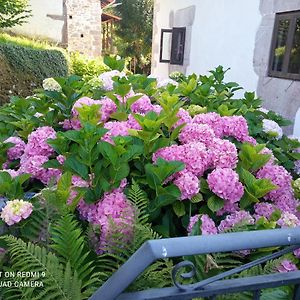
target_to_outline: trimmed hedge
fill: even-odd
[[[56,49],[38,49],[16,45],[8,42],[9,43],[0,43],[0,53],[6,59],[9,64],[15,71],[31,75],[39,81],[49,77],[55,77],[66,76],[68,73],[68,62],[63,52]]]

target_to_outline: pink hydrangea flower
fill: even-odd
[[[235,138],[239,141],[241,142],[245,142],[252,141],[252,139],[249,139],[249,135],[248,126],[247,122],[245,118],[241,116],[226,116],[222,118],[223,126],[223,135],[226,136],[231,136]]]
[[[194,117],[192,122],[196,124],[206,124],[210,126],[210,127],[214,132],[216,137],[221,138],[223,137],[223,122],[222,117],[218,114],[214,112],[208,112],[210,113],[200,114],[199,114]]]
[[[207,180],[210,190],[222,199],[227,200],[232,203],[238,202],[244,194],[244,188],[242,184],[239,180],[239,177],[237,173],[231,169],[227,168],[216,168],[213,172],[209,174]]]
[[[43,168],[43,164],[48,161],[48,156],[36,155],[30,157],[26,156],[22,156],[20,166],[19,172],[20,174],[25,173],[31,174],[33,178],[35,178],[39,180],[45,184],[48,184],[53,177],[56,181],[57,181],[61,175],[61,171],[60,170],[51,168],[47,169]]]
[[[109,193],[105,193],[104,198],[95,204],[90,205],[86,204],[82,201],[79,204],[78,209],[82,218],[87,220],[94,225],[99,225],[101,233],[99,239],[95,241],[96,252],[99,254],[108,251],[115,245],[114,234],[119,233],[123,243],[128,243],[132,238],[135,212],[134,209],[127,199],[123,192],[115,191]]]
[[[189,172],[180,172],[180,175],[177,175],[174,181],[174,184],[180,189],[181,195],[181,200],[191,199],[193,197],[198,194],[200,189],[199,185],[199,181],[198,177]]]
[[[274,185],[277,185],[277,189],[270,192],[265,196],[266,199],[274,202],[279,209],[293,213],[295,213],[297,205],[295,199],[291,182],[292,182],[292,176],[284,167],[272,164],[267,164],[257,172],[257,178],[265,178],[271,180]]]
[[[92,99],[88,97],[83,97],[79,99],[74,103],[74,104],[72,108],[72,114],[75,118],[76,117],[79,115],[78,108],[82,108],[84,105],[89,106],[97,104],[99,104]]]
[[[102,140],[108,142],[112,144],[114,144],[113,139],[112,141],[111,137],[118,136],[129,136],[128,129],[131,129],[127,121],[112,121],[110,122],[105,123],[104,128],[109,129],[109,130],[102,138]]]
[[[285,273],[289,272],[296,271],[298,270],[297,266],[289,260],[288,259],[284,259],[277,268],[277,271],[281,273]]]
[[[56,133],[54,129],[52,127],[44,126],[45,127],[40,127],[31,133],[28,137],[28,142],[24,150],[24,155],[29,157],[34,156],[40,155],[50,157],[53,153],[54,155],[54,150],[47,142],[48,139],[55,139],[56,137]]]
[[[219,232],[224,232],[227,230],[232,228],[237,225],[253,225],[254,223],[254,219],[250,214],[249,212],[241,210],[241,211],[236,212],[226,216],[226,218],[220,222],[220,224],[218,227]]]
[[[259,219],[261,217],[266,217],[264,218],[269,219],[274,211],[275,211],[275,207],[272,204],[268,203],[256,203],[254,207],[255,211],[255,215],[254,215],[256,219]]]
[[[117,110],[117,105],[109,98],[107,97],[105,97],[103,98],[96,103],[101,105],[100,111],[101,115],[101,122],[107,122],[109,119],[112,113],[116,112]]]
[[[147,95],[142,95],[138,100],[131,105],[131,109],[133,113],[145,114],[153,110],[153,106],[150,99]]]
[[[174,161],[174,160],[183,162],[185,165],[185,170],[197,176],[202,176],[203,174],[211,165],[210,156],[204,144],[199,142],[190,143],[183,145],[174,145],[167,147],[159,149],[156,153],[153,154],[153,161],[156,162],[157,158],[160,157],[168,161]]]
[[[236,212],[241,210],[240,209],[239,206],[237,202],[233,203],[228,201],[225,201],[223,208],[218,211],[217,211],[216,215],[218,216],[222,216],[222,215],[230,213],[231,214]]]
[[[193,142],[195,143],[190,143],[183,145],[182,150],[183,148],[183,155],[179,160],[183,162],[186,166],[186,170],[190,172],[199,177],[203,175],[206,170],[208,170],[211,165],[211,157],[207,150],[207,149],[203,143],[199,142]]]
[[[142,130],[142,127],[140,125],[133,116],[134,115],[130,114],[129,113],[127,123],[129,127],[129,128],[137,130]]]
[[[179,135],[179,141],[184,144],[186,143],[195,142],[201,142],[203,143],[207,146],[211,145],[215,137],[214,131],[207,125],[199,124],[187,124],[181,131]]]
[[[287,212],[283,212],[280,219],[277,222],[278,225],[283,228],[292,228],[300,226],[300,221],[297,216],[291,213]]]
[[[210,156],[211,156],[212,167],[215,168],[230,168],[234,169],[237,165],[238,161],[238,155],[237,150],[234,144],[227,140],[224,140],[216,138],[217,139],[214,139],[209,147]]]
[[[187,230],[189,234],[191,233],[193,228],[197,222],[201,219],[201,231],[202,235],[208,235],[217,234],[218,232],[216,226],[214,222],[208,215],[204,214],[202,215],[196,215],[190,218],[190,221]]]
[[[8,225],[10,226],[14,224],[18,223],[22,220],[28,218],[32,212],[33,208],[33,205],[27,201],[16,199],[17,200],[8,201],[6,205],[3,209],[1,213],[1,217],[4,222]]]
[[[23,155],[26,143],[20,138],[18,137],[10,137],[3,142],[7,143],[11,143],[15,145],[8,149],[7,154],[9,160],[12,161],[18,159]]]
[[[176,116],[179,118],[179,119],[174,126],[174,128],[175,128],[183,124],[190,124],[192,122],[192,118],[187,110],[186,110],[182,108],[180,108]]]

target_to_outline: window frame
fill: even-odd
[[[161,29],[160,48],[160,57],[159,62],[162,63],[168,63],[174,65],[183,65],[184,63],[185,46],[186,42],[186,27],[174,27],[171,29]],[[171,33],[172,35],[171,39],[170,58],[169,60],[163,59],[163,49],[164,33]],[[178,53],[178,48],[176,48],[176,44],[179,46],[179,50],[181,55],[179,59],[177,59]],[[181,38],[178,45],[178,39],[179,35]]]
[[[164,33],[173,33],[173,30],[171,29],[161,29],[161,33],[160,46],[160,60],[158,60],[162,63],[170,63],[170,59],[169,60],[163,59],[162,54],[163,56],[163,44],[164,38],[163,40]],[[171,51],[172,53],[172,44],[171,46]],[[170,54],[170,58],[171,58],[171,53]],[[172,42],[172,38],[171,36],[171,40]]]
[[[275,17],[275,21],[273,30],[271,47],[270,54],[268,69],[268,76],[273,77],[291,80],[300,80],[300,69],[299,74],[293,73],[289,73],[288,70],[291,54],[295,33],[297,19],[300,19],[300,10],[296,11],[292,11],[286,12],[276,13]],[[285,54],[283,60],[282,71],[272,70],[273,65],[275,58],[275,52],[277,40],[278,36],[279,24],[281,20],[289,20],[290,22],[287,37]]]

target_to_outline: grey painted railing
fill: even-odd
[[[120,269],[111,276],[104,285],[97,290],[90,300],[129,300],[152,299],[192,299],[198,297],[208,297],[215,300],[217,295],[247,291],[253,291],[253,299],[259,299],[261,289],[266,288],[271,288],[286,285],[295,285],[294,300],[300,300],[300,271],[290,272],[234,279],[222,279],[235,274],[272,259],[279,257],[300,247],[300,228],[292,228],[290,229],[280,229],[242,232],[203,236],[195,236],[165,239],[155,240],[148,241],[141,246]],[[185,278],[194,276],[195,271],[194,265],[190,262],[182,262],[175,266],[172,273],[174,283],[174,287],[148,290],[134,293],[123,293],[130,284],[149,266],[155,261],[159,259],[169,258],[193,255],[235,251],[271,247],[276,246],[291,246],[282,250],[226,272],[199,282],[194,284],[186,285],[180,285],[176,280],[176,276],[179,270],[187,266],[193,270],[190,273],[184,274]]]

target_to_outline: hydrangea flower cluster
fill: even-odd
[[[219,114],[213,112],[209,113],[196,115],[193,119],[193,123],[201,124],[205,124],[209,125],[214,132],[216,137],[221,138],[226,137],[224,136],[233,137],[241,142],[246,142],[256,144],[256,141],[249,134],[248,125],[246,120],[244,117],[240,116],[221,117]]]
[[[105,72],[100,75],[99,78],[101,80],[103,87],[103,88],[105,91],[109,91],[113,90],[113,86],[114,80],[113,82],[113,77],[124,77],[126,76],[124,72],[121,72],[117,70],[113,70],[111,71]]]
[[[288,259],[284,259],[277,268],[277,271],[281,273],[285,273],[289,272],[296,271],[298,270],[297,266],[289,260]]]
[[[287,212],[283,212],[281,215],[281,217],[277,222],[278,225],[283,228],[292,228],[300,226],[300,221],[297,216],[291,213]]]
[[[6,140],[6,142],[11,142],[16,145],[8,150],[8,156],[11,161],[15,160],[20,158],[20,162],[19,169],[16,170],[8,169],[3,170],[7,172],[13,177],[15,177],[24,173],[31,174],[33,178],[40,180],[43,184],[48,184],[53,177],[56,181],[61,175],[61,171],[59,169],[55,169],[51,168],[47,169],[43,167],[43,164],[47,162],[50,156],[54,154],[54,150],[47,142],[48,139],[56,139],[56,133],[54,129],[47,126],[38,128],[29,135],[27,145],[19,138],[12,137]]]
[[[269,203],[258,203],[254,205],[255,213],[254,215],[256,219],[259,219],[261,217],[266,217],[264,218],[269,219],[275,210],[274,205],[273,205]]]
[[[228,201],[232,203],[238,202],[244,194],[244,188],[242,184],[239,180],[239,176],[236,172],[229,168],[216,168],[213,172],[208,175],[207,181],[210,189],[217,195],[221,198]]]
[[[265,178],[271,180],[273,184],[275,184],[278,188],[268,193],[264,198],[273,202],[279,210],[295,213],[297,205],[292,186],[291,181],[292,183],[292,178],[288,171],[284,167],[273,164],[267,164],[257,172],[257,178]]]
[[[283,134],[282,128],[278,125],[275,121],[267,119],[264,119],[263,122],[263,131],[268,134],[271,135],[275,135],[276,139],[281,139]]]
[[[104,197],[95,204],[89,205],[82,201],[79,202],[78,209],[80,214],[83,219],[86,220],[93,225],[100,225],[100,236],[94,240],[97,254],[100,254],[116,245],[113,237],[116,233],[120,234],[120,238],[124,244],[131,240],[133,232],[133,228],[135,212],[134,209],[127,199],[121,188],[105,194]]]
[[[210,146],[212,142],[215,137],[215,135],[213,131],[208,125],[202,124],[187,124],[181,131],[179,135],[179,141],[184,144],[192,142],[201,142],[205,144],[206,146]]]
[[[28,157],[39,155],[45,156],[47,157],[51,156],[54,152],[54,150],[47,142],[48,139],[55,139],[56,137],[56,133],[54,129],[50,127],[46,126],[42,127],[40,127],[36,130],[31,133],[28,137],[28,142],[24,150],[24,155]]]
[[[44,78],[42,85],[44,90],[49,91],[61,92],[62,89],[58,82],[53,78],[46,78],[45,80]]]
[[[25,148],[25,143],[21,138],[17,137],[10,137],[3,142],[7,143],[11,143],[15,145],[14,146],[8,149],[7,154],[9,161],[12,161],[18,159],[23,155]]]
[[[200,218],[201,222],[201,226],[200,227],[202,235],[211,235],[216,234],[218,233],[217,228],[214,222],[208,215],[204,214],[202,215],[196,215],[190,218],[190,221],[187,229],[188,233],[191,233],[195,225],[199,220]]]
[[[235,212],[229,215],[227,215],[225,219],[221,221],[219,226],[218,227],[219,232],[226,232],[226,230],[230,229],[238,225],[242,226],[247,225],[253,225],[255,222],[254,218],[253,218],[249,212],[241,210],[242,211]]]
[[[15,199],[17,200],[8,201],[6,205],[3,209],[1,213],[1,217],[4,222],[8,225],[10,226],[14,224],[19,223],[21,220],[26,219],[31,215],[33,209],[33,205],[29,202],[23,200]]]

